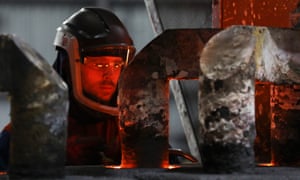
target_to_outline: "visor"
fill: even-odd
[[[73,86],[73,92],[76,99],[81,103],[92,109],[97,111],[106,113],[114,116],[118,116],[119,112],[117,108],[117,107],[110,106],[102,104],[99,102],[90,97],[86,96],[86,95],[83,90],[83,86],[82,86],[84,82],[82,80],[82,66],[87,57],[101,57],[110,56],[119,57],[123,60],[123,64],[121,65],[125,66],[132,60],[135,52],[135,48],[133,46],[117,45],[118,46],[115,45],[111,46],[105,46],[93,47],[82,49],[81,48],[80,60],[76,61],[77,60],[70,61],[71,70]],[[99,64],[95,64],[100,68]]]
[[[82,50],[82,55],[83,57],[92,56],[113,56],[120,57],[123,59],[125,67],[133,58],[135,52],[135,48],[132,46],[119,45],[119,46],[114,45],[112,46],[107,46],[91,47],[83,49]],[[83,64],[83,60],[82,58],[82,62]]]

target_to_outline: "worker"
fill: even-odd
[[[54,43],[57,53],[57,58],[52,66],[67,84],[69,91],[69,102],[67,141],[66,154],[66,165],[97,165],[101,164],[106,165],[120,164],[121,156],[120,141],[118,127],[117,88],[118,84],[118,80],[123,68],[127,65],[134,56],[135,50],[132,40],[124,25],[116,15],[110,11],[100,8],[94,8],[90,7],[80,9],[64,21],[57,31]],[[0,135],[0,167],[3,171],[8,168],[9,154],[10,123],[3,130]]]

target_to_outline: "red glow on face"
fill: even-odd
[[[123,64],[122,58],[113,56],[103,56],[99,57],[85,57],[84,62],[82,66],[82,81],[83,91],[92,97],[100,100],[105,102],[110,100],[110,99],[115,92],[117,87],[118,80],[120,75]]]

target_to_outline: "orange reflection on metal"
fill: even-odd
[[[174,166],[169,165],[169,163],[164,161],[165,160],[161,160],[162,162],[162,164],[160,164],[154,163],[161,159],[155,158],[153,158],[153,164],[151,163],[149,164],[147,160],[142,160],[146,158],[147,159],[151,158],[150,156],[148,157],[139,158],[137,154],[132,155],[132,159],[130,161],[130,155],[128,152],[128,148],[126,152],[122,151],[122,152],[124,155],[122,156],[126,158],[122,158],[122,163],[120,167],[121,168],[141,168],[139,167],[146,168],[156,168],[173,169],[176,167]],[[162,157],[165,159],[166,159],[164,156]]]
[[[256,81],[255,88],[255,114],[256,136],[254,149],[255,151],[255,159],[257,163],[267,164],[271,162],[272,157],[271,156],[271,109],[270,104],[271,92],[270,90],[271,84],[270,82],[266,82]]]
[[[213,15],[213,26],[222,28],[227,27],[233,25],[254,25],[258,26],[281,27],[291,27],[290,17],[290,13],[297,7],[298,0],[215,0],[215,2],[213,5],[213,10],[215,15]]]
[[[179,165],[170,165],[169,164],[168,169],[176,169],[182,167]]]
[[[258,164],[257,165],[257,166],[264,167],[272,167],[276,164],[272,163],[260,163]]]
[[[276,164],[273,157],[274,155],[274,153],[272,152],[270,152],[271,156],[272,156],[270,162],[266,163],[259,163],[258,161],[257,166],[264,167],[272,167],[276,166]]]
[[[103,167],[107,168],[116,169],[121,169],[121,166],[117,165],[108,165]]]
[[[122,167],[119,165],[108,165],[103,167],[106,167],[104,168],[118,169],[126,168],[127,167]],[[179,165],[168,165],[167,169],[176,169],[182,167]],[[1,176],[1,171],[0,174]]]
[[[121,168],[165,168],[165,169],[169,168],[169,164],[168,139],[167,137],[162,137],[154,139],[155,138],[146,138],[145,136],[141,136],[142,133],[147,133],[147,131],[140,131],[139,134],[131,135],[126,134],[123,128],[119,128],[122,135],[121,142],[121,149],[122,153]],[[155,144],[155,149],[152,148]],[[132,129],[129,130],[133,131]]]

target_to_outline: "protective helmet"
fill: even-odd
[[[107,10],[99,8],[82,8],[67,19],[63,23],[57,30],[57,33],[54,42],[55,48],[65,50],[69,59],[70,70],[72,85],[72,93],[77,101],[93,110],[94,110],[116,116],[118,115],[118,111],[116,107],[105,105],[95,101],[84,95],[82,87],[81,72],[81,65],[85,56],[96,56],[107,55],[120,56],[124,61],[125,67],[133,57],[135,50],[132,40],[123,24],[118,18],[118,17],[111,12]]]

